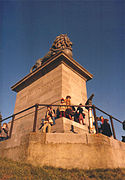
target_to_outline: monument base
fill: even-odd
[[[86,132],[87,133],[89,132],[88,127],[87,125],[83,125],[76,122],[72,120],[70,120],[66,118],[62,117],[63,118],[56,119],[56,123],[53,127],[52,125],[52,128],[51,132],[54,133],[71,133],[82,134]]]
[[[125,143],[119,141],[112,138],[109,138],[101,134],[89,134],[83,133],[85,134],[62,133],[30,133],[24,136],[23,136],[21,140],[19,145],[13,143],[13,138],[7,140],[0,143],[0,157],[5,157],[13,160],[27,162],[25,163],[30,163],[36,166],[49,166],[72,169],[73,168],[86,169],[109,168],[125,168],[125,158],[124,154],[125,150]]]

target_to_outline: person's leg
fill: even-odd
[[[85,123],[84,122],[84,118],[82,118],[82,122],[83,126]]]
[[[98,133],[100,133],[100,130],[102,129],[98,128]]]
[[[82,124],[82,120],[80,118],[79,123]]]
[[[61,112],[63,113],[63,117],[66,117],[65,112],[66,111]]]
[[[51,133],[51,126],[48,122],[48,133]]]
[[[67,110],[66,108],[65,114],[66,118],[69,118],[68,108]]]
[[[60,113],[59,117],[62,117],[62,111],[60,111]]]
[[[72,118],[70,114],[69,115],[69,119],[72,120]]]
[[[44,126],[42,128],[42,132],[45,133],[45,123]]]
[[[79,119],[79,123],[84,125],[84,120],[82,114],[80,112]]]
[[[43,133],[46,133],[47,124],[48,123],[44,124],[43,129]]]
[[[78,118],[80,124],[82,124],[81,118],[80,114]]]
[[[70,120],[74,120],[72,118],[73,113],[72,109],[69,109],[69,116]]]
[[[57,124],[55,122],[55,117],[52,117],[53,123],[53,125]]]

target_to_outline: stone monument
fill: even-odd
[[[39,130],[41,119],[45,117],[46,107],[43,106],[38,108],[37,118],[35,108],[30,109],[27,111],[15,116],[11,138],[4,141],[0,142],[0,156],[19,161],[30,163],[37,166],[49,166],[65,168],[78,168],[82,169],[99,168],[121,168],[125,167],[125,158],[124,154],[125,150],[125,144],[117,140],[105,136],[101,134],[93,134],[89,133],[88,126],[92,130],[93,123],[92,122],[92,113],[91,109],[84,109],[85,117],[85,125],[82,125],[73,121],[63,117],[56,119],[56,125],[52,126],[51,133],[43,133]],[[73,105],[86,104],[92,104],[93,93],[87,101],[86,82],[92,79],[92,75],[76,61],[72,57],[72,44],[67,35],[61,35],[57,37],[49,51],[43,58],[38,59],[31,69],[29,74],[10,88],[17,93],[14,112],[15,114],[35,104],[48,104],[59,105],[62,97],[64,98],[68,95],[71,96],[71,101]],[[34,116],[37,121],[35,133],[33,130]],[[74,131],[70,131],[72,126],[74,127]],[[89,112],[89,118],[87,117]]]
[[[94,77],[84,68],[76,61],[72,57],[72,44],[67,35],[60,34],[62,35],[57,36],[49,52],[44,57],[37,60],[35,65],[31,69],[29,74],[10,88],[17,93],[15,106],[14,113],[16,113],[33,105],[37,103],[42,104],[60,104],[61,97],[65,98],[69,94],[71,97],[72,105],[79,105],[81,102],[84,106],[87,98],[86,82]],[[29,110],[29,112],[24,113],[20,115],[16,116],[16,121],[14,122],[13,135],[17,137],[19,143],[19,135],[24,135],[24,133],[31,132],[33,124],[34,118],[34,114],[33,110]],[[38,111],[37,131],[39,129],[41,120],[45,115],[46,108],[42,106],[42,109]],[[86,115],[84,128],[81,125],[81,129],[88,131],[89,122],[88,121],[88,110],[84,109]],[[57,128],[57,132],[59,132],[59,128],[60,127],[56,127],[58,123],[57,122],[55,127]],[[77,122],[75,126],[80,126]],[[53,128],[55,132],[55,128],[53,127]],[[68,123],[71,124],[71,122]]]

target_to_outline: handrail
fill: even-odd
[[[111,115],[102,110],[94,105],[92,106],[95,106],[96,109],[109,116],[110,117],[111,116],[112,118],[120,123],[121,123],[123,122],[119,120]]]
[[[61,106],[65,107],[69,106],[67,107],[74,107],[72,106],[76,107],[80,107],[79,106],[88,108],[93,106],[89,105],[59,105],[61,104],[57,105],[47,104],[39,104],[39,106],[53,106],[57,107]]]
[[[12,114],[14,115],[8,116],[8,117],[1,120],[0,122],[2,122],[10,118],[12,118],[12,117],[24,112],[30,109],[31,109],[36,106],[36,104],[32,106],[30,106],[30,107],[18,112],[19,113]],[[61,105],[59,103],[59,105],[45,104],[38,104],[38,106],[53,106],[57,107],[62,106],[67,107],[67,105]],[[88,105],[81,105],[81,107],[87,107],[88,108],[92,106]],[[74,106],[75,107],[79,107],[79,105],[68,105],[70,107]]]
[[[19,112],[7,117],[7,118],[2,119],[0,122],[2,122],[12,117],[24,112],[36,106],[34,105],[32,106],[30,106],[30,107]]]
[[[109,114],[97,107],[98,106],[93,105],[92,106],[90,105],[81,105],[81,107],[87,107],[85,108],[93,107],[94,106],[95,108],[96,109],[109,116],[110,116],[115,120],[122,124],[122,121],[121,121]],[[2,122],[12,117],[24,112],[30,109],[31,109],[36,106],[36,104],[27,108],[12,115],[7,117],[7,118],[2,119],[0,122]],[[38,104],[38,106],[53,106],[57,107],[62,106],[67,107],[67,105],[60,105],[59,103],[59,105],[45,104]],[[74,106],[75,107],[79,107],[79,105],[68,105],[70,107]]]
[[[16,113],[1,120],[0,123],[10,118],[12,118],[11,124],[9,137],[11,138],[13,126],[13,124],[15,120],[15,116],[35,107],[34,123],[33,124],[33,132],[37,131],[36,130],[37,119],[37,115],[38,111],[42,108],[38,109],[40,105],[41,106],[47,107],[48,106],[61,107],[59,106],[68,107],[66,106],[71,107],[79,107],[79,105],[69,105],[53,104],[36,104],[34,105],[22,110],[22,111]],[[114,127],[113,122],[112,118],[113,119],[122,124],[122,120],[121,122],[120,120],[116,118],[104,111],[94,105],[90,105],[92,104],[88,105],[80,105],[81,107],[85,107],[87,109],[92,108],[93,110],[96,127],[96,133],[98,133],[97,117],[96,116],[96,109],[108,116],[109,116],[111,122],[113,134],[113,135],[116,140],[116,137]]]

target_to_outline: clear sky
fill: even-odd
[[[11,91],[10,87],[29,73],[30,69],[37,59],[45,55],[48,51],[57,35],[63,33],[67,33],[70,39],[73,43],[73,58],[81,64],[85,68],[94,75],[93,79],[87,83],[88,95],[89,97],[93,92],[95,95],[93,103],[113,116],[121,120],[121,121],[125,120],[125,1],[117,0],[83,0],[79,1],[73,0],[66,1],[62,0],[58,1],[41,1],[43,0],[35,1],[22,0],[12,1],[0,0],[0,108],[3,118],[13,114],[16,96],[16,93]],[[121,125],[115,122],[116,133],[118,138],[121,139],[121,135],[125,134]]]

